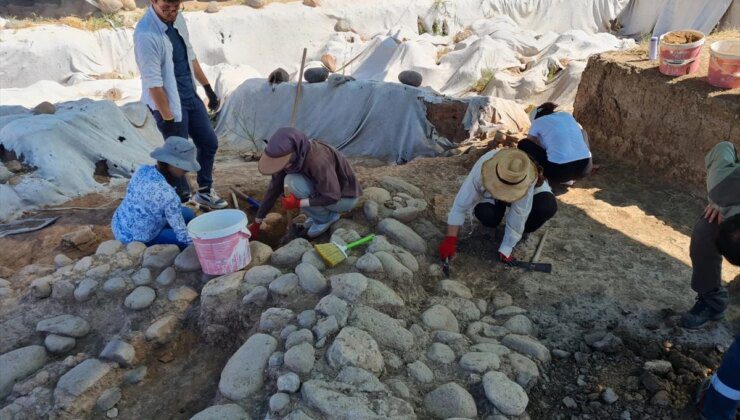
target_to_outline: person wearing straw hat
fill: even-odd
[[[130,180],[124,199],[114,213],[112,221],[112,230],[116,239],[125,244],[136,241],[142,242],[149,246],[157,244],[174,244],[183,249],[191,243],[187,230],[186,224],[196,216],[193,210],[183,206],[175,189],[177,182],[189,172],[196,172],[201,168],[196,158],[196,146],[185,138],[172,136],[166,139],[164,146],[155,149],[149,156],[157,160],[155,165],[144,165],[138,168]]]
[[[551,102],[547,102],[540,105],[531,111],[530,116],[531,126],[527,138],[520,141],[517,147],[531,156],[543,169],[544,176],[552,183],[563,183],[572,185],[572,181],[585,177],[593,171],[592,155],[590,151],[588,137],[585,131],[570,113],[555,111],[558,105]]]
[[[264,175],[270,175],[272,178],[256,216],[255,221],[249,228],[253,238],[259,234],[259,227],[262,221],[286,187],[291,192],[280,202],[285,210],[301,209],[308,217],[304,225],[307,229],[307,235],[312,238],[317,237],[328,230],[332,224],[340,219],[340,214],[353,209],[362,193],[362,189],[350,164],[342,154],[328,144],[318,140],[311,140],[302,132],[294,128],[286,127],[277,130],[269,140],[258,164],[258,170]]]
[[[458,235],[468,213],[472,210],[475,216],[484,226],[494,228],[498,226],[505,217],[505,233],[498,250],[499,260],[508,264],[513,262],[513,249],[525,233],[536,231],[548,220],[554,216],[557,210],[557,203],[548,183],[542,176],[538,167],[527,154],[520,150],[511,148],[504,148],[486,153],[478,160],[459,190],[448,216],[448,223],[446,235],[439,248],[440,257],[445,260],[453,257],[456,252]]]

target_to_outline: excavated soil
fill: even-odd
[[[686,31],[675,31],[667,34],[663,36],[663,41],[668,44],[672,44],[676,45],[693,43],[702,39],[703,37],[695,33]]]
[[[653,179],[637,177],[622,164],[596,159],[601,171],[572,188],[558,191],[559,212],[545,227],[550,231],[540,261],[553,263],[553,274],[532,273],[505,267],[495,263],[498,232],[468,223],[464,228],[457,257],[452,263],[452,278],[469,286],[477,298],[490,299],[496,291],[506,291],[529,315],[538,325],[540,339],[550,347],[587,354],[581,358],[554,359],[530,395],[529,415],[533,418],[565,418],[577,413],[612,419],[624,411],[660,418],[689,418],[693,415],[689,395],[701,378],[715,368],[721,357],[715,346],[728,346],[734,333],[740,330],[740,313],[733,304],[727,321],[696,331],[686,331],[676,326],[677,314],[691,306],[689,244],[690,229],[704,206],[703,199],[671,184]],[[148,416],[176,418],[195,413],[210,402],[219,371],[238,341],[210,346],[197,337],[197,327],[193,324],[172,347],[158,350],[174,357],[172,363],[163,363],[146,377],[149,383],[136,399],[137,412]],[[356,170],[364,186],[376,185],[383,175],[397,176],[422,188],[431,205],[427,217],[441,229],[455,192],[482,151],[470,148],[469,153],[454,157],[419,159],[405,165],[386,165],[375,160],[353,159]],[[42,231],[0,239],[0,246],[7,250],[0,258],[10,273],[29,263],[49,264],[60,248],[60,236],[82,225],[92,224],[100,240],[111,237],[108,225],[113,208],[100,210],[71,210],[63,213],[59,223]],[[669,394],[665,405],[649,403],[655,393],[634,382],[646,360],[669,357],[673,351],[701,360],[702,372],[679,372],[661,380]],[[221,155],[215,173],[221,195],[230,197],[227,185],[259,198],[269,179],[258,175],[255,162],[245,163],[239,156]],[[583,338],[594,331],[610,331],[622,338],[626,346],[615,354],[591,353]],[[401,292],[411,308],[423,307],[426,290],[433,290],[437,281],[427,278]],[[729,283],[733,303],[740,302],[740,270],[724,264],[723,279]],[[520,259],[529,259],[542,232],[538,232],[517,248],[514,255]],[[110,203],[112,196],[88,196],[68,206],[97,206]],[[175,401],[172,389],[188,388],[189,397],[168,408],[157,404],[158,400]],[[602,388],[611,386],[621,399],[612,405],[598,401]],[[561,401],[567,396],[573,398],[577,407],[567,410]]]
[[[593,56],[584,71],[574,105],[574,115],[589,133],[592,148],[597,156],[616,161],[638,172],[635,176],[658,178],[690,189],[697,194],[703,195],[705,178],[704,156],[718,141],[729,140],[740,146],[740,89],[722,89],[710,85],[706,79],[709,57],[709,45],[716,40],[737,39],[739,31],[727,31],[708,37],[700,55],[701,64],[698,73],[679,77],[665,76],[658,71],[658,62],[649,60],[645,46],[626,52],[613,52]]]

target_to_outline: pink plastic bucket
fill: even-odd
[[[708,74],[708,80],[711,85],[723,88],[728,88],[732,89],[740,87],[740,41],[736,40],[716,41],[710,45],[710,56]]]
[[[705,41],[705,37],[702,32],[691,30],[672,31],[675,32],[688,32],[702,37],[697,41],[685,44],[669,44],[665,42],[665,37],[671,33],[671,32],[665,34],[660,37],[659,48],[660,62],[659,69],[661,73],[671,76],[680,76],[693,73],[698,70],[700,63],[700,56],[701,48]]]
[[[188,231],[193,241],[203,273],[214,275],[222,275],[232,273],[242,269],[250,263],[251,257],[249,242],[250,233],[247,227],[248,220],[246,215],[243,211],[229,209],[213,211],[197,217],[188,223]]]

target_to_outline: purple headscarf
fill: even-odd
[[[284,127],[277,130],[270,138],[264,152],[267,156],[274,157],[280,157],[292,153],[293,157],[288,166],[284,169],[289,173],[300,172],[311,147],[308,137],[302,132],[294,128],[288,127]]]

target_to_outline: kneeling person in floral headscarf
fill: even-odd
[[[201,168],[196,159],[196,147],[192,142],[184,138],[172,136],[166,139],[165,145],[154,150],[150,156],[158,161],[153,165],[144,165],[138,168],[128,185],[126,195],[114,214],[112,221],[112,230],[115,238],[125,244],[136,241],[143,242],[148,246],[158,244],[177,244],[182,250],[192,242],[187,233],[186,224],[195,217],[193,210],[183,206],[175,188],[179,179],[189,172],[196,172]]]

